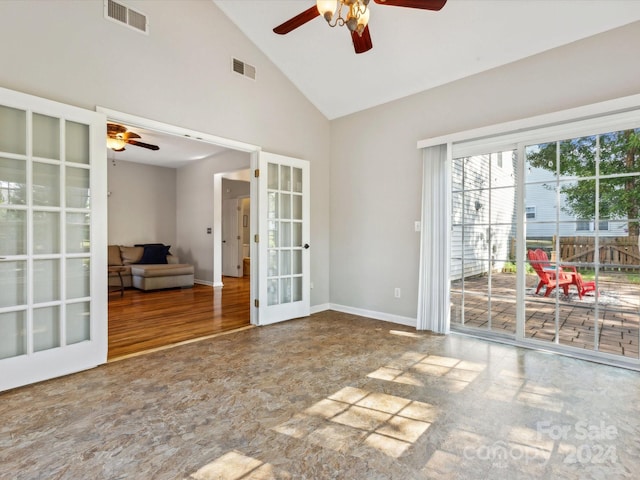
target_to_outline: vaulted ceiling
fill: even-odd
[[[315,0],[212,0],[295,85],[327,118],[333,119],[435,87],[633,22],[640,19],[640,1],[630,0],[449,0],[442,10],[436,12],[370,3],[370,27],[373,49],[356,56],[346,27],[329,28],[322,17],[318,17],[286,35],[276,35],[271,29],[316,4]]]

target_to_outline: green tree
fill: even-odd
[[[594,136],[591,136],[538,145],[527,150],[527,159],[532,166],[549,170],[562,177],[591,177],[586,179],[572,182],[560,183],[560,191],[564,194],[565,202],[564,211],[581,219],[595,219],[596,184],[594,177],[598,160],[600,177],[615,174],[624,176],[620,177],[601,179],[599,183],[599,219],[628,219],[629,235],[638,235],[640,230],[638,220],[640,212],[640,177],[636,176],[640,171],[640,129],[631,129]]]

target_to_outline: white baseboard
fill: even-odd
[[[213,284],[213,282],[201,280],[196,279],[194,282],[195,284],[199,284],[209,286],[217,286]]]
[[[335,304],[331,304],[329,309],[341,312],[379,320],[385,321],[402,325],[416,328],[417,324],[417,319],[415,318],[407,317],[385,313],[367,310]]]
[[[322,304],[311,306],[310,309],[310,313],[312,314],[319,313],[323,311],[330,310],[332,306],[328,303],[324,303],[326,304]]]

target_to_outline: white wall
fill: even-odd
[[[413,221],[420,219],[422,179],[421,154],[416,148],[417,141],[446,134],[640,93],[640,62],[635,61],[640,40],[640,21],[625,27],[559,48],[437,88],[331,122],[331,303],[412,318],[416,318],[419,253],[419,234],[413,231]],[[394,287],[401,287],[402,298],[394,298]]]
[[[250,154],[241,152],[230,151],[207,159],[199,160],[177,170],[177,178],[178,201],[177,206],[177,230],[180,258],[189,263],[193,264],[195,268],[195,279],[204,282],[213,282],[213,262],[214,240],[213,229],[211,234],[207,234],[207,227],[214,228],[214,174],[250,168]]]
[[[108,244],[131,245],[138,243],[162,243],[172,246],[172,252],[176,254],[176,170],[171,168],[152,166],[123,161],[117,161],[115,165],[110,163],[107,168],[108,176]]]
[[[6,48],[0,48],[0,86],[93,110],[99,106],[259,146],[270,152],[306,159],[312,163],[311,223],[313,246],[311,265],[314,284],[311,305],[328,303],[329,299],[329,202],[329,122],[222,13],[210,0],[126,0],[127,5],[146,14],[150,22],[149,35],[144,35],[103,18],[103,0],[58,0],[52,1],[22,0],[18,1],[0,1],[0,35]],[[232,56],[257,67],[257,80],[253,81],[230,71]],[[178,204],[183,191],[178,190]]]

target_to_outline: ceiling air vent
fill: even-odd
[[[256,76],[256,70],[254,66],[245,63],[233,57],[232,62],[232,70],[237,73],[253,80],[255,80]]]
[[[130,8],[123,3],[112,0],[104,0],[104,12],[105,18],[109,19],[128,26],[136,30],[144,33],[148,33],[148,23],[146,15],[143,14]]]

